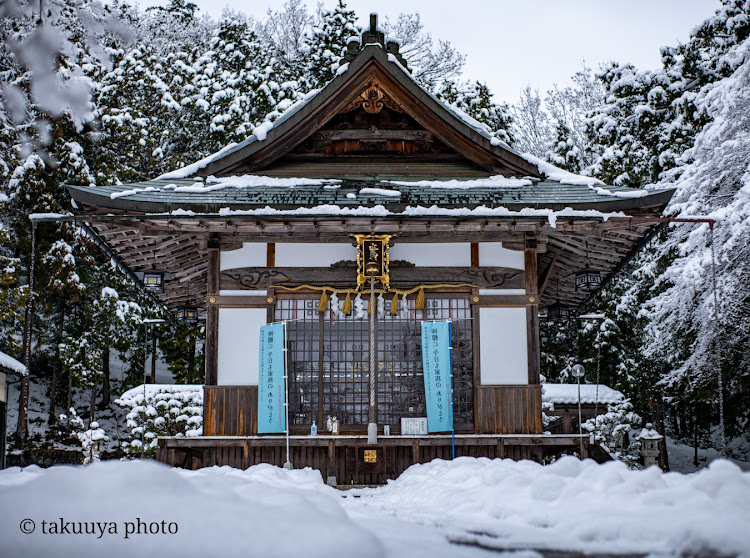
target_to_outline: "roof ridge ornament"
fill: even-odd
[[[369,44],[380,44],[388,54],[394,55],[399,62],[407,71],[411,72],[405,60],[399,51],[400,47],[399,43],[393,40],[385,41],[385,33],[378,25],[378,13],[370,13],[370,28],[364,30],[359,41],[355,38],[350,39],[347,45],[347,49],[344,55],[344,61],[350,62],[362,51],[363,47]]]

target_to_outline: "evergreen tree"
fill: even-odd
[[[499,140],[509,144],[513,142],[510,134],[511,120],[508,106],[504,104],[496,104],[492,99],[492,94],[487,85],[478,81],[470,84],[457,84],[453,82],[447,82],[439,93],[439,97],[484,125],[488,133]]]
[[[338,0],[337,4],[333,10],[325,10],[320,13],[318,23],[313,27],[309,43],[308,67],[307,71],[312,88],[321,88],[335,77],[339,68],[349,40],[358,37],[362,31],[356,25],[356,16],[353,10],[348,10],[343,0]]]

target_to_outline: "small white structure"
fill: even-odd
[[[643,428],[637,439],[641,442],[641,448],[640,453],[643,458],[645,467],[648,467],[652,465],[658,465],[660,450],[660,443],[663,438],[653,427],[652,423],[647,423],[644,429]]]

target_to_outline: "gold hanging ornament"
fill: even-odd
[[[380,282],[385,291],[390,291],[389,260],[389,241],[397,235],[374,235],[359,234],[350,236],[356,241],[357,247],[357,290],[361,290],[365,285],[368,279]]]

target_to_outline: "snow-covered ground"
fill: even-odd
[[[4,556],[136,556],[390,557],[497,556],[499,550],[517,556],[572,555],[732,556],[750,557],[750,475],[726,460],[715,460],[708,469],[689,475],[662,472],[654,467],[641,471],[630,471],[621,463],[598,464],[567,456],[546,467],[530,462],[465,458],[413,466],[398,479],[381,488],[338,491],[324,484],[318,472],[310,469],[288,471],[268,465],[257,465],[245,471],[216,467],[192,472],[173,469],[151,462],[103,462],[86,467],[16,468],[0,472],[0,498],[4,509],[0,530]]]

